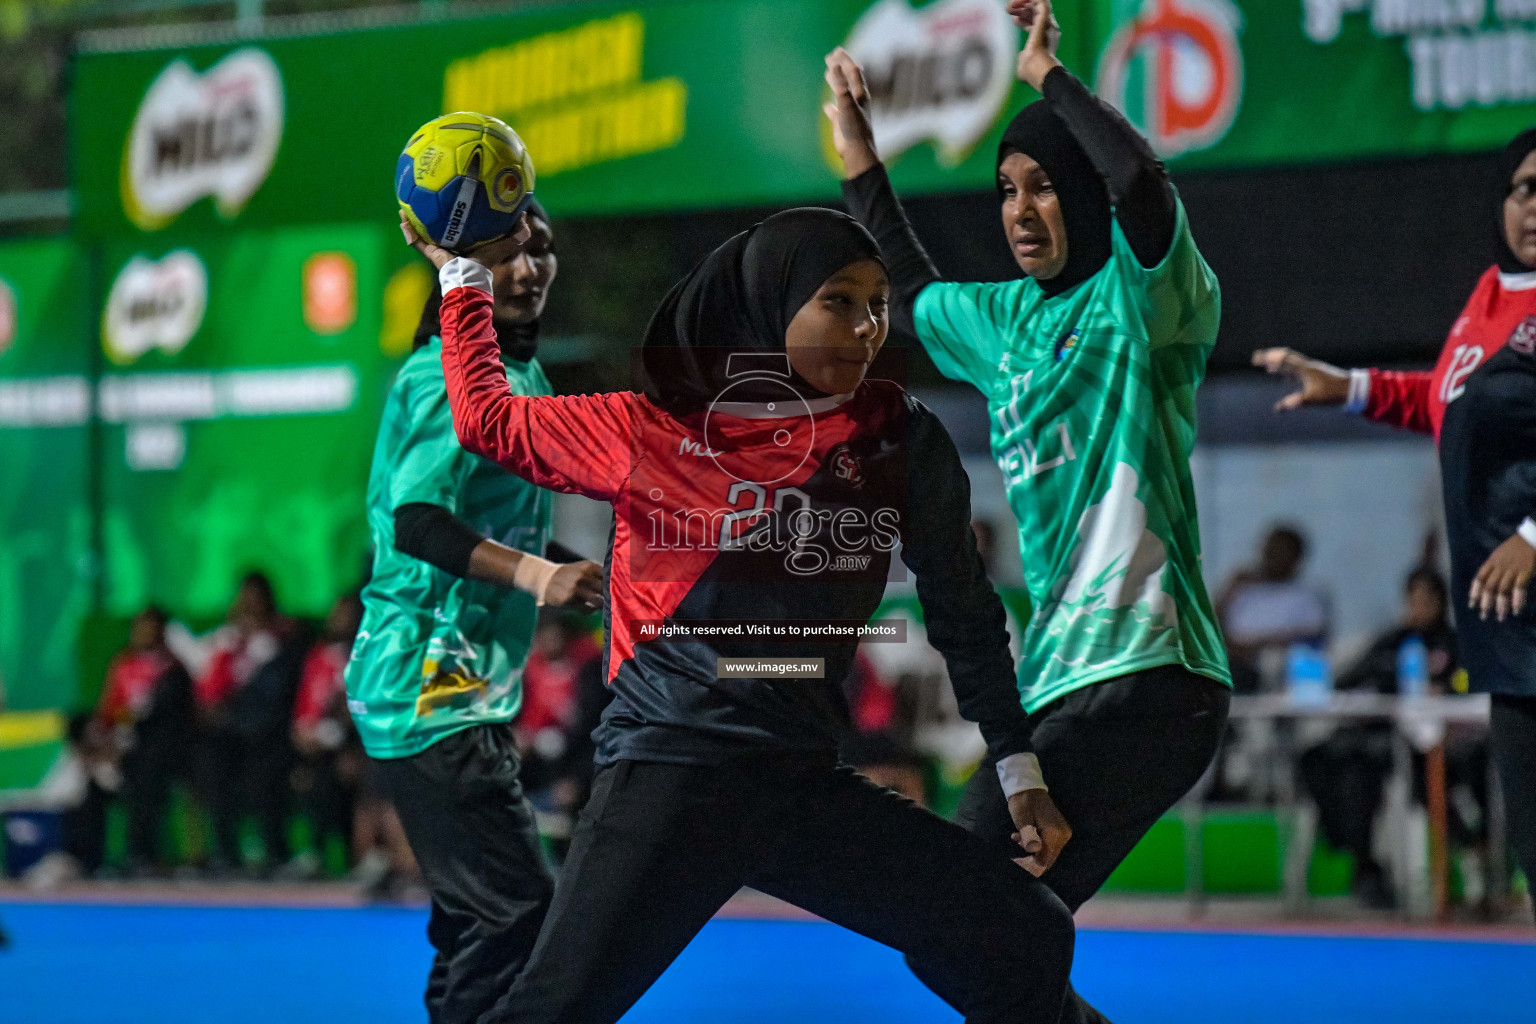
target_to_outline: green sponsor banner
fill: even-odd
[[[903,190],[974,189],[989,185],[1000,131],[1011,111],[1034,95],[1013,76],[1022,35],[1007,15],[1004,0],[879,0],[673,0],[641,4],[587,3],[542,6],[486,17],[366,29],[316,37],[275,37],[174,50],[82,54],[75,67],[70,113],[81,230],[96,235],[301,222],[395,218],[392,181],[398,155],[414,128],[443,112],[467,108],[503,117],[527,140],[537,165],[537,194],[560,215],[830,199],[838,195],[836,163],[824,117],[823,55],[843,43],[867,63],[878,102],[880,140]],[[1069,40],[1086,38],[1075,9],[1062,12]]]
[[[79,249],[68,240],[54,239],[0,244],[0,674],[7,709],[16,710],[47,708],[69,703],[75,688],[75,640],[92,603],[91,527],[88,498],[91,336],[85,291],[86,269]]]
[[[385,231],[370,224],[258,230],[210,235],[186,233],[151,247],[121,242],[103,246],[108,291],[99,331],[106,368],[99,382],[102,452],[105,611],[125,616],[153,600],[184,616],[211,617],[229,605],[241,573],[258,568],[272,576],[284,612],[321,615],[336,595],[360,582],[368,549],[363,510],[367,471],[383,397],[403,327],[397,323],[392,336],[377,296],[386,292]],[[409,319],[412,327],[421,308],[418,291]]]
[[[539,171],[537,193],[561,214],[592,214],[828,199],[835,196],[834,162],[822,117],[822,55],[846,44],[869,68],[880,143],[903,192],[986,188],[1001,125],[1032,93],[1011,77],[1022,35],[1004,13],[1005,0],[657,0],[543,5],[492,16],[423,21],[305,37],[280,35],[175,49],[83,53],[76,63],[70,116],[81,229],[91,234],[389,219],[394,161],[412,129],[442,111],[474,109],[504,117],[529,141]],[[1061,6],[1065,60],[1145,131],[1163,156],[1192,168],[1493,148],[1536,119],[1536,0],[1087,0]]]
[[[1516,0],[1097,0],[1093,22],[1106,30],[1092,50],[1093,81],[1099,94],[1126,112],[1162,155],[1184,168],[1285,163],[1498,148],[1536,120],[1536,1]]]

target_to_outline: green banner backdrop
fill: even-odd
[[[822,55],[845,43],[869,68],[881,142],[904,192],[986,188],[1001,123],[1031,95],[1010,74],[1022,37],[996,0],[656,0],[644,4],[586,3],[527,7],[497,15],[137,52],[89,52],[78,57],[71,102],[80,228],[94,236],[213,226],[356,221],[390,216],[388,182],[398,151],[413,127],[443,111],[470,108],[501,115],[524,135],[535,154],[539,194],[563,215],[777,203],[836,195],[821,106]],[[1061,4],[1065,60],[1145,130],[1161,153],[1186,167],[1255,164],[1496,147],[1536,116],[1536,0],[1086,0]]]
[[[74,651],[77,632],[92,603],[92,548],[88,496],[91,336],[85,291],[86,268],[78,247],[62,239],[0,244],[0,539],[0,673],[7,709],[22,710],[53,707],[68,701],[75,684]]]
[[[342,34],[199,46],[177,51],[85,53],[77,61],[71,103],[79,227],[91,235],[158,230],[172,223],[198,227],[391,217],[390,182],[398,153],[414,127],[446,110],[475,109],[505,118],[528,140],[538,171],[537,193],[560,215],[761,203],[836,196],[836,178],[822,116],[822,56],[845,41],[869,63],[882,111],[882,134],[902,188],[920,190],[985,187],[1003,120],[1029,93],[1012,75],[1022,38],[999,0],[941,0],[915,10],[902,0],[675,0],[645,4],[585,3],[531,7],[495,16],[368,29]]]
[[[321,615],[335,596],[361,580],[368,546],[363,510],[368,462],[389,371],[401,343],[388,337],[377,298],[384,290],[384,233],[375,225],[253,230],[223,235],[183,236],[172,246],[148,249],[124,242],[104,246],[104,264],[110,287],[100,330],[108,367],[100,382],[106,611],[129,615],[149,601],[159,601],[181,615],[210,616],[225,609],[239,574],[258,567],[272,576],[285,612]],[[421,310],[417,294],[410,323]]]
[[[1496,148],[1536,120],[1536,2],[1522,0],[1094,0],[1092,56],[1096,91],[1128,114],[1164,157],[1178,158],[1177,168],[1287,163]]]

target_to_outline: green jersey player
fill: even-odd
[[[554,887],[540,848],[532,808],[521,787],[510,722],[521,708],[521,673],[529,654],[539,603],[591,609],[601,605],[602,569],[590,561],[560,565],[542,559],[550,523],[551,494],[462,449],[454,432],[437,336],[439,295],[432,297],[417,333],[417,349],[404,363],[391,389],[378,435],[367,494],[367,516],[374,547],[373,574],[363,593],[364,617],[346,674],[349,709],[382,787],[394,805],[433,897],[428,936],[437,951],[425,994],[430,1024],[470,1024],[489,1008],[528,960]],[[549,386],[535,356],[538,320],[556,270],[552,227],[537,203],[526,220],[527,245],[493,269],[493,318],[508,379],[520,394],[548,394]]]
[[[891,268],[894,316],[915,332],[943,374],[976,386],[987,398],[993,450],[1016,518],[1032,613],[1024,631],[1018,677],[1021,699],[1031,715],[1042,786],[1048,785],[1069,829],[1040,828],[1045,854],[1027,862],[1074,910],[1096,891],[1155,821],[1197,781],[1213,757],[1226,718],[1230,681],[1221,635],[1201,574],[1199,532],[1188,460],[1195,438],[1195,394],[1219,325],[1218,283],[1196,248],[1178,195],[1144,139],[1060,65],[1053,54],[1060,35],[1046,0],[1014,0],[1009,10],[1030,34],[1019,62],[1019,76],[1044,95],[1010,122],[1000,146],[997,177],[1003,228],[1024,278],[999,284],[941,282],[905,219],[877,156],[861,70],[841,49],[829,56],[827,78],[835,100],[827,109],[846,171],[845,198],[854,214],[875,234]],[[978,771],[961,808],[962,821],[1006,841],[1012,829],[997,777]],[[1068,1019],[1097,1019],[1081,1000],[1069,1000]]]

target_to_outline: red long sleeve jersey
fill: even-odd
[[[605,676],[614,695],[595,734],[598,764],[628,759],[710,764],[762,750],[825,751],[833,749],[850,722],[840,685],[858,648],[857,626],[868,621],[882,598],[896,547],[915,576],[930,640],[945,655],[962,713],[979,723],[995,755],[1027,751],[1027,722],[1015,689],[1002,608],[985,575],[969,528],[969,485],[951,440],[933,415],[889,381],[867,381],[848,399],[805,402],[786,388],[786,401],[748,406],[720,405],[679,420],[636,393],[529,398],[512,395],[498,357],[486,270],[461,258],[444,268],[441,314],[445,376],[456,429],[464,445],[540,486],[608,501],[616,512],[607,563]],[[720,658],[787,658],[822,664],[820,678],[785,678],[764,667],[743,678],[722,673]],[[835,623],[845,632],[811,635],[788,631]],[[752,627],[785,629],[789,640],[767,638]],[[691,626],[686,637],[656,628]]]
[[[1434,434],[1438,450],[1451,566],[1450,596],[1453,609],[1466,609],[1473,579],[1490,554],[1517,531],[1526,518],[1536,512],[1536,308],[1536,273],[1502,276],[1496,267],[1487,270],[1453,327],[1434,372],[1411,374],[1370,371],[1368,402],[1363,412],[1372,419]],[[1457,629],[1462,657],[1473,690],[1536,697],[1536,618],[1530,608],[1502,622],[1468,613],[1458,615]]]
[[[137,652],[123,652],[113,658],[97,708],[97,717],[110,725],[133,724],[148,714],[162,680],[177,664],[169,652],[153,650]]]
[[[345,668],[351,653],[350,645],[340,643],[323,643],[314,647],[306,657],[293,710],[293,724],[301,730],[311,730],[324,719],[335,715],[345,700]]]
[[[1433,372],[1407,372],[1370,370],[1369,398],[1362,413],[1370,419],[1433,435],[1438,444],[1447,406],[1465,392],[1468,377],[1506,344],[1518,338],[1522,344],[1536,343],[1536,275],[1519,275],[1504,281],[1496,265],[1484,272],[1466,306],[1454,324]]]

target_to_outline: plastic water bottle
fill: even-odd
[[[1322,705],[1327,703],[1332,689],[1331,672],[1326,654],[1319,648],[1306,643],[1293,643],[1287,651],[1286,672],[1287,685],[1292,701],[1298,704]]]
[[[1421,638],[1416,635],[1409,635],[1400,645],[1397,655],[1397,682],[1398,694],[1414,698],[1428,694],[1430,679],[1427,647]]]

